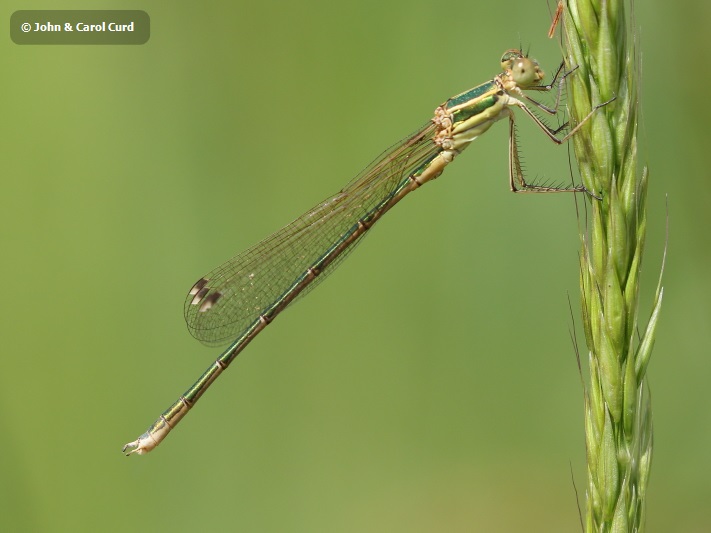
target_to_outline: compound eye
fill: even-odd
[[[502,69],[505,70],[510,69],[514,61],[524,57],[521,51],[517,49],[509,49],[502,55],[501,62]]]
[[[516,84],[522,87],[537,85],[543,78],[544,74],[537,63],[529,58],[520,57],[513,60],[511,67],[511,75]]]

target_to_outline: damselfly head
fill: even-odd
[[[501,65],[505,73],[520,87],[524,88],[536,85],[544,78],[544,73],[536,61],[525,56],[520,49],[512,49],[505,52],[501,59]]]

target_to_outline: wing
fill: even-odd
[[[295,282],[313,265],[351,232],[360,219],[375,210],[392,196],[400,183],[440,151],[433,141],[435,126],[429,122],[420,129],[387,150],[367,167],[338,193],[320,203],[292,222],[269,237],[229,260],[200,279],[193,287],[187,296],[184,306],[185,319],[192,335],[206,344],[216,345],[234,340],[267,309],[280,300]],[[303,296],[326,278],[354,248],[359,237],[298,296]]]

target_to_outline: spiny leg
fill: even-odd
[[[558,134],[569,125],[568,121],[557,129],[553,129],[546,124],[527,107],[523,102],[511,98],[510,104],[518,107],[524,111],[547,135],[553,142],[559,145],[563,143],[573,136],[592,116],[597,110],[614,101],[617,97],[613,97],[608,101],[598,104],[571,130],[562,138],[557,137]]]
[[[521,166],[518,147],[516,138],[515,121],[514,113],[509,109],[509,165],[510,187],[512,192],[517,193],[521,192],[538,193],[573,192],[585,192],[596,198],[598,198],[584,187],[584,185],[561,187],[538,185],[530,184],[525,181],[524,174]]]
[[[519,90],[518,94],[543,111],[552,115],[557,115],[560,102],[560,97],[564,83],[567,77],[577,70],[577,66],[566,72],[565,71],[559,81],[558,77],[563,70],[566,63],[562,62],[550,83],[546,85],[528,87],[524,90],[529,90],[543,92],[549,92],[555,88],[557,88],[556,93],[556,99],[553,107],[549,107],[527,95],[523,90]]]

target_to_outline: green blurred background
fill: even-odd
[[[144,9],[152,19],[152,39],[144,46],[17,46],[7,36],[2,50],[1,227],[3,293],[0,386],[0,528],[4,531],[213,531],[288,532],[579,531],[572,472],[582,504],[585,482],[581,386],[569,334],[568,293],[577,315],[577,230],[572,196],[513,195],[508,192],[505,124],[472,145],[442,177],[397,206],[328,282],[288,312],[252,344],[163,445],[146,457],[123,457],[120,446],[136,437],[219,355],[190,338],[182,318],[183,297],[195,280],[228,257],[256,242],[340,188],[383,149],[426,122],[439,102],[498,73],[500,53],[521,43],[551,72],[561,59],[557,43],[546,38],[550,17],[546,1],[506,3],[409,1],[214,2],[200,9],[194,2],[63,2],[54,9]],[[663,251],[666,195],[669,203],[670,235],[663,316],[649,373],[655,416],[655,456],[648,501],[648,532],[707,532],[711,527],[709,378],[711,374],[708,131],[707,81],[711,6],[704,0],[678,5],[658,0],[636,2],[643,52],[642,158],[650,164],[649,223],[642,317],[647,318]],[[522,144],[531,176],[567,176],[567,153],[520,119]],[[5,21],[14,10],[46,7],[20,1],[3,5]]]

